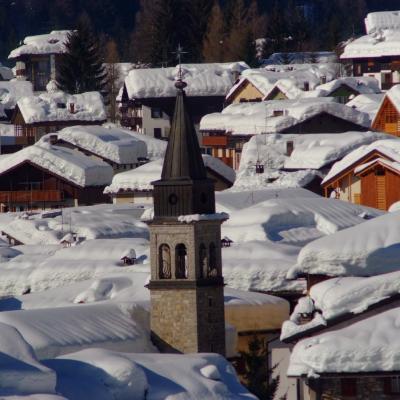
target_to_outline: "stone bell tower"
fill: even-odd
[[[225,355],[225,331],[223,281],[221,259],[221,223],[225,220],[215,213],[215,203],[214,182],[207,177],[194,126],[186,108],[185,84],[181,79],[176,82],[177,92],[175,109],[161,177],[159,181],[154,182],[154,219],[149,222],[151,246],[151,279],[148,287],[151,293],[151,324],[152,340],[161,351],[186,353],[195,352],[213,352]]]

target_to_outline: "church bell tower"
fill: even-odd
[[[154,218],[149,223],[151,247],[151,278],[148,287],[151,293],[151,328],[152,340],[161,351],[186,353],[213,352],[225,355],[225,331],[223,282],[221,256],[221,223],[225,220],[215,213],[215,203],[214,182],[207,177],[195,129],[186,106],[185,84],[181,78],[176,82],[177,93],[175,109],[160,181],[154,182]]]

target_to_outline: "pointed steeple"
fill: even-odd
[[[177,94],[174,114],[171,127],[168,144],[164,161],[161,180],[205,180],[207,176],[198,141],[197,135],[191,118],[187,111],[186,96],[184,89],[186,85],[182,80],[178,80],[175,85],[177,88]]]

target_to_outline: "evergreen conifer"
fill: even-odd
[[[100,44],[93,32],[87,17],[82,17],[79,22],[77,29],[69,34],[66,46],[66,53],[62,56],[59,67],[59,73],[57,77],[57,83],[59,88],[67,93],[74,94],[92,91],[99,91],[104,95],[106,94],[107,78],[107,72],[104,65]]]

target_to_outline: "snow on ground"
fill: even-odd
[[[231,365],[221,356],[213,354],[187,354],[183,355],[161,354],[154,355],[148,354],[129,354],[97,349],[90,349],[46,361],[45,364],[56,371],[58,376],[57,390],[68,398],[79,400],[89,399],[104,400],[122,399],[143,400],[156,400],[163,399],[178,400],[201,399],[230,399],[234,400],[245,399],[255,399],[239,382]],[[82,384],[75,384],[78,379]]]
[[[314,274],[322,274],[332,276],[371,276],[399,270],[400,238],[400,212],[393,212],[336,233],[331,236],[324,238],[320,238],[308,244],[300,251],[296,265],[288,272],[288,278],[293,278],[301,274],[309,273]]]
[[[65,31],[59,30],[61,31],[52,31],[48,34],[38,35],[25,37],[21,46],[13,50],[10,54],[8,58],[11,59],[19,57],[26,54],[57,54],[65,52],[65,44],[67,40],[67,36],[71,31],[63,30]]]
[[[159,159],[145,164],[135,169],[119,173],[115,175],[110,186],[105,187],[104,193],[108,194],[126,190],[130,191],[137,190],[153,190],[152,182],[160,179],[163,165],[163,159]],[[235,171],[220,160],[209,155],[203,155],[203,160],[206,167],[222,176],[229,181],[233,183],[235,179]]]
[[[277,133],[288,129],[321,113],[326,113],[359,125],[368,128],[370,124],[369,116],[367,114],[334,101],[334,98],[325,98],[290,100],[275,100],[260,102],[253,102],[232,104],[227,107],[220,113],[212,113],[203,117],[200,122],[200,131],[224,131],[231,134],[245,135],[249,135],[265,133]]]
[[[34,145],[26,147],[21,150],[1,158],[0,161],[0,174],[4,173],[8,171],[21,163],[28,162],[50,171],[81,187],[107,185],[112,179],[113,174],[112,167],[100,160],[89,157],[67,148],[59,146],[54,146],[47,142],[39,142]]]
[[[54,91],[50,91],[36,96],[27,96],[20,99],[17,103],[19,109],[24,119],[25,123],[29,124],[41,122],[64,121],[74,121],[81,122],[85,121],[92,122],[103,122],[107,119],[105,107],[103,103],[102,97],[99,92],[87,92],[79,94],[71,95],[61,91]]]
[[[122,130],[114,128],[115,129],[98,126],[89,126],[78,126],[68,127],[63,129],[57,133],[57,138],[73,145],[88,151],[103,158],[118,164],[136,164],[140,161],[138,159],[147,157],[147,147],[145,142],[138,139]]]
[[[225,96],[228,92],[234,82],[234,73],[240,72],[248,67],[245,63],[237,62],[232,63],[190,64],[181,64],[183,79],[188,85],[185,91],[188,96]],[[130,71],[125,81],[125,86],[130,99],[169,97],[175,97],[176,93],[176,88],[174,85],[178,75],[179,67],[162,68],[134,69]]]
[[[229,220],[222,225],[222,236],[226,236],[235,242],[228,248],[224,248],[222,253],[225,279],[229,286],[245,290],[251,289],[264,290],[304,290],[304,281],[286,281],[285,274],[295,263],[299,253],[304,245],[326,235],[327,239],[335,232],[364,222],[363,214],[367,213],[372,217],[382,215],[380,211],[332,199],[327,199],[319,197],[296,198],[292,197],[277,197],[248,207],[235,210],[231,207]]]
[[[345,104],[349,107],[351,107],[368,114],[371,122],[371,124],[382,102],[384,96],[383,92],[379,94],[362,94],[357,96]]]
[[[365,372],[388,371],[398,371],[400,367],[400,350],[398,338],[400,334],[399,329],[400,324],[399,309],[394,308],[350,325],[350,326],[299,341],[295,346],[292,352],[288,372],[288,376],[316,376],[321,373]]]

